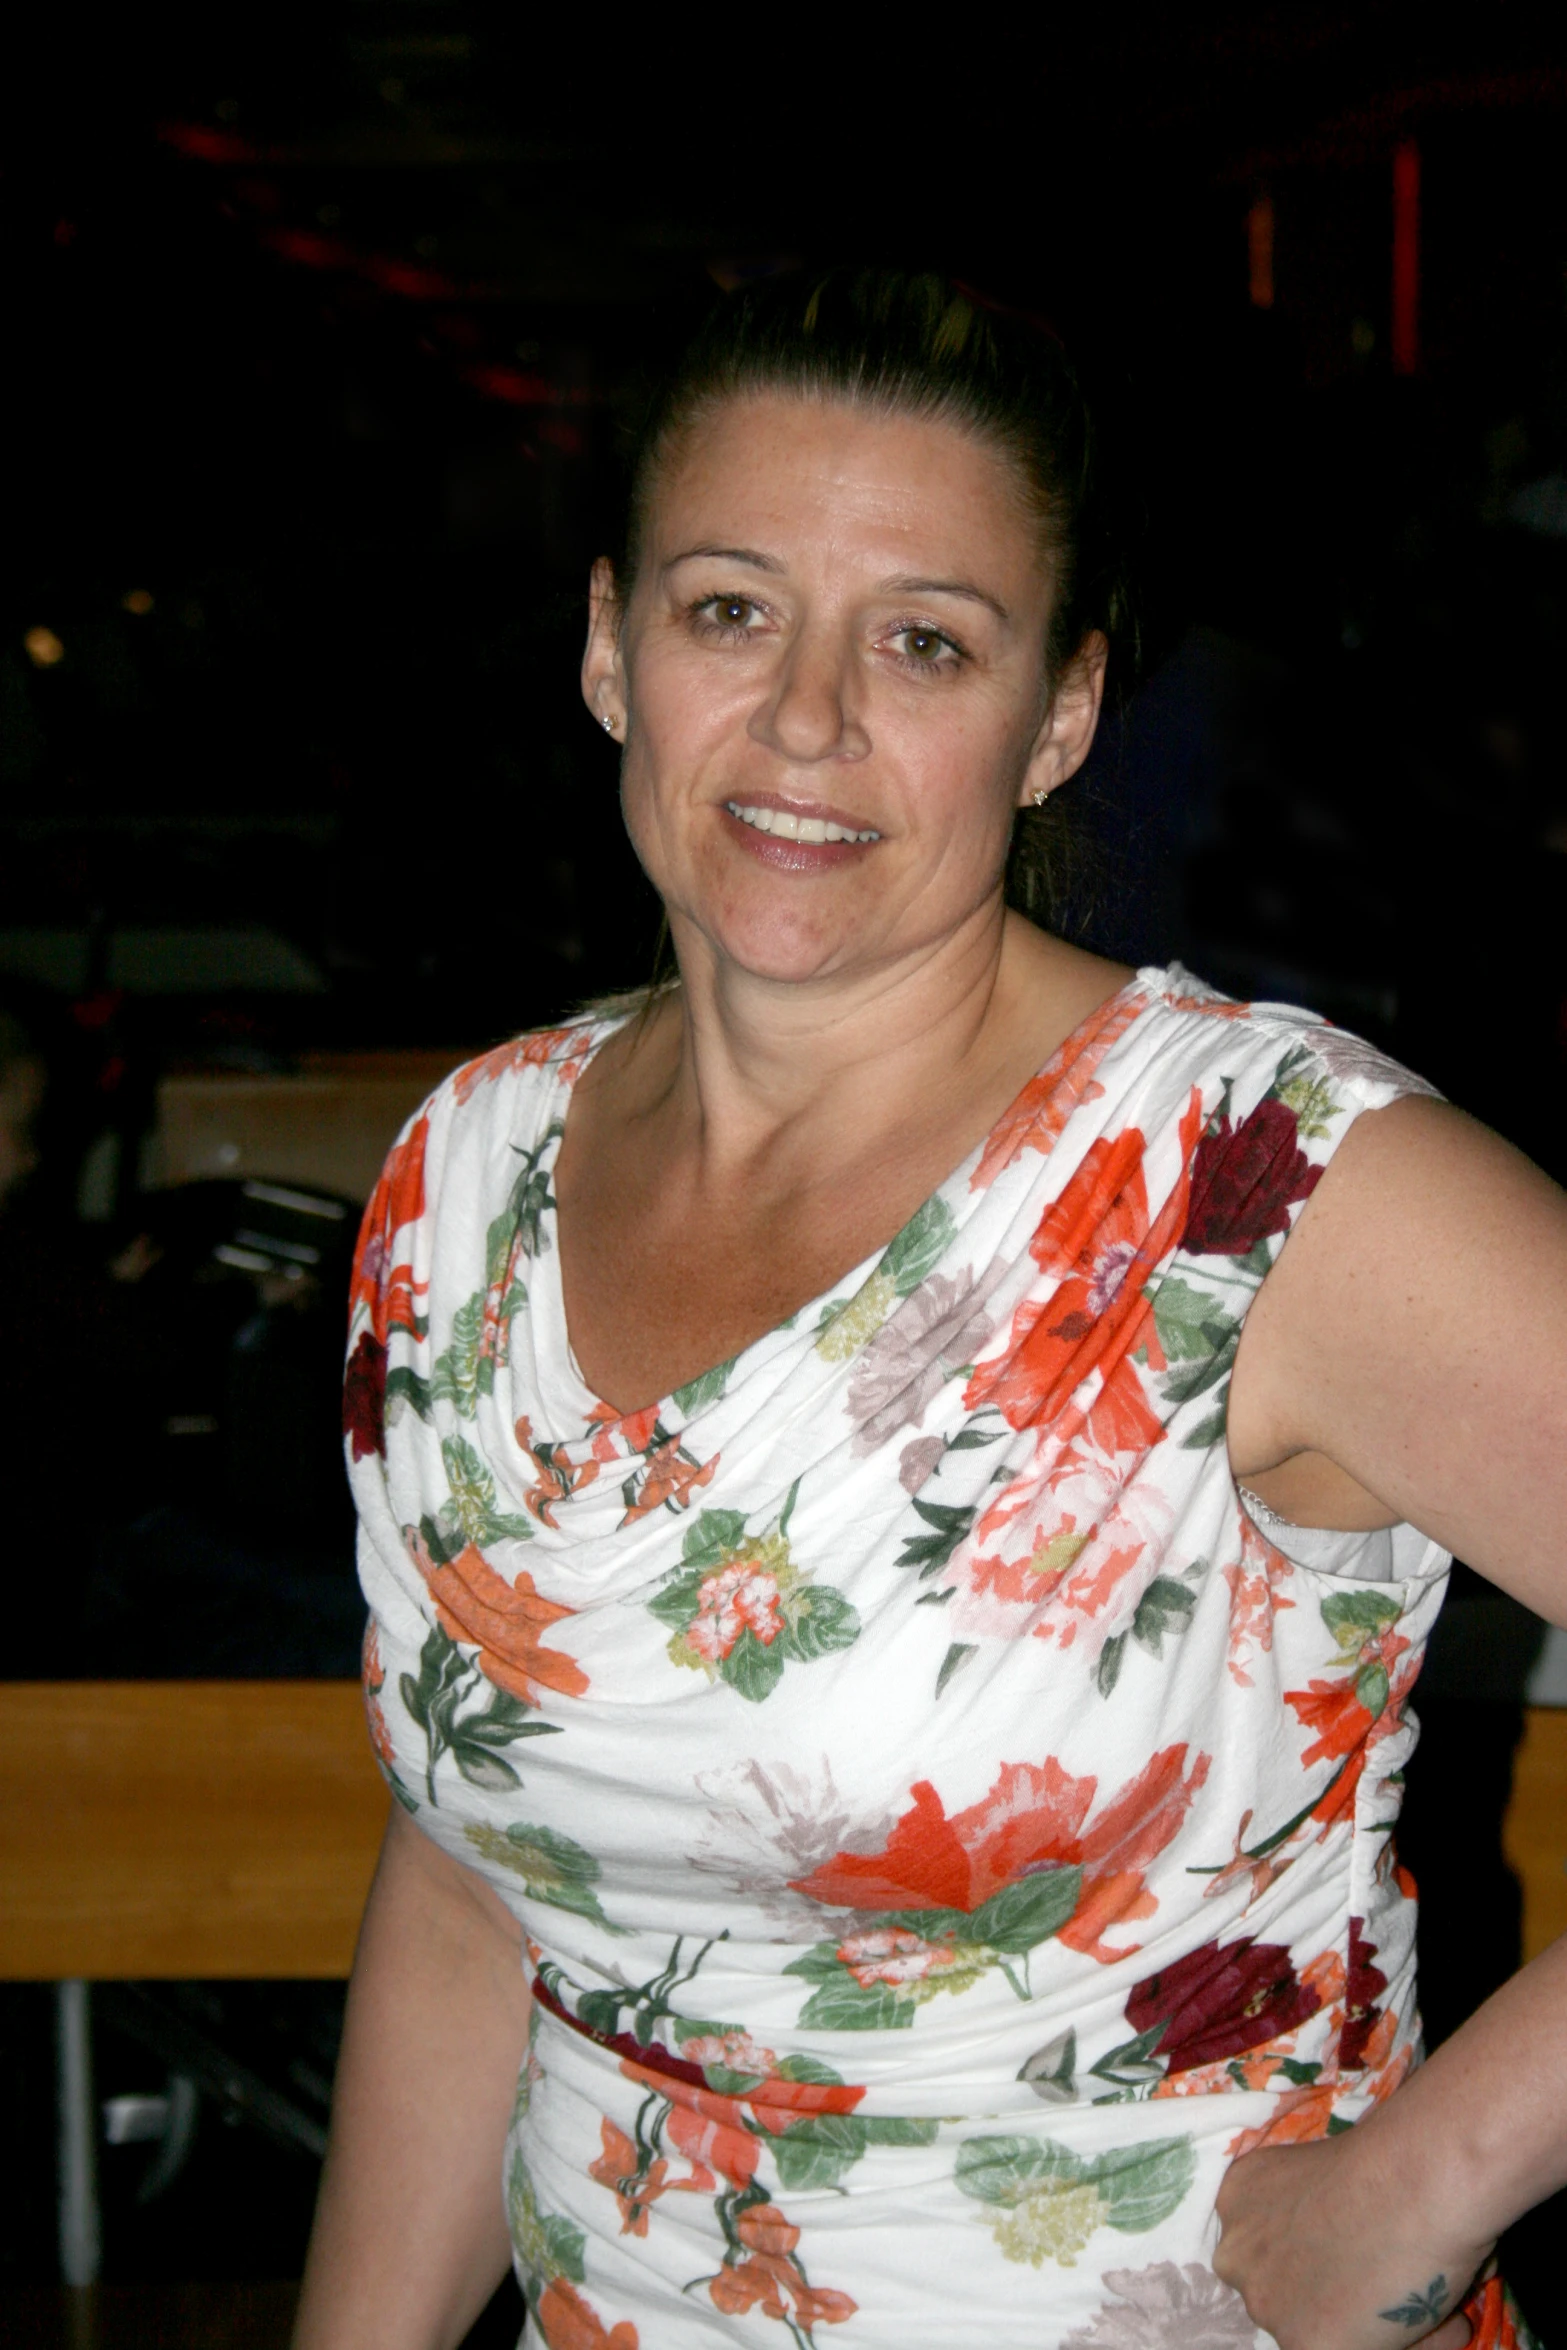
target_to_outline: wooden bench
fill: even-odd
[[[61,2263],[67,2285],[85,2287],[97,2278],[100,2245],[89,2009],[91,1980],[345,1978],[387,1815],[388,1795],[370,1753],[359,1688],[352,1682],[0,1683],[0,1979],[53,1981],[57,1986]]]

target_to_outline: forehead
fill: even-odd
[[[1013,577],[1043,569],[1038,529],[1028,512],[1017,468],[1003,450],[958,423],[826,398],[769,393],[732,398],[707,410],[667,455],[653,486],[647,521],[648,550],[664,563],[683,545],[752,545],[797,562],[813,547],[883,563],[896,570],[945,568],[960,557]]]

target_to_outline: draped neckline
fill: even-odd
[[[559,1239],[559,1210],[552,1186],[571,1096],[590,1063],[623,1023],[618,1020],[601,1028],[589,1052],[569,1071],[557,1070],[543,1123],[554,1132],[540,1165],[551,1185],[543,1224],[549,1241],[534,1263],[529,1310],[544,1340],[535,1357],[539,1371],[550,1365],[549,1394],[541,1394],[558,1429],[570,1424],[584,1432],[566,1448],[575,1452],[586,1437],[597,1445],[612,1444],[617,1452],[638,1450],[643,1432],[655,1421],[665,1426],[687,1424],[693,1415],[681,1403],[726,1373],[732,1386],[746,1370],[815,1321],[829,1301],[852,1299],[874,1274],[898,1234],[892,1234],[783,1321],[769,1327],[724,1362],[713,1365],[647,1405],[623,1414],[595,1394],[583,1373],[571,1341],[565,1306]],[[1147,969],[1137,971],[1072,1028],[1050,1056],[1023,1083],[985,1134],[932,1190],[898,1230],[903,1231],[936,1200],[956,1191],[1017,1116],[1026,1098],[1048,1083],[1034,1109],[1046,1115],[1082,1057],[1135,999],[1154,1000]]]

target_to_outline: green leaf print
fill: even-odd
[[[507,2201],[511,2235],[530,2295],[536,2298],[553,2279],[563,2276],[576,2285],[585,2282],[585,2233],[563,2217],[542,2213],[527,2163],[519,2150],[513,2154],[507,2180]]]
[[[1095,1671],[1095,1681],[1099,1695],[1109,1698],[1118,1682],[1129,1633],[1123,1632],[1107,1638],[1103,1644]]]
[[[935,2120],[831,2114],[804,2116],[771,2141],[770,2148],[781,2188],[788,2192],[811,2188],[834,2188],[873,2144],[903,2146],[928,2145],[935,2141],[939,2125]]]
[[[734,1365],[733,1357],[672,1392],[671,1400],[687,1419],[723,1396]]]
[[[395,1416],[393,1407],[406,1403],[412,1407],[420,1418],[428,1421],[431,1416],[431,1395],[429,1383],[410,1366],[398,1365],[389,1370],[386,1379],[384,1408],[388,1419]]]
[[[462,1417],[473,1417],[480,1392],[489,1393],[493,1386],[493,1362],[486,1360],[480,1364],[479,1355],[483,1324],[484,1292],[476,1292],[453,1312],[450,1344],[435,1359],[430,1386],[432,1400],[453,1402]]]
[[[953,1642],[949,1645],[938,1672],[935,1687],[935,1695],[939,1698],[953,1675],[976,1651],[976,1643]]]
[[[1081,1889],[1082,1868],[1069,1866],[1039,1871],[1010,1882],[988,1900],[966,1922],[968,1938],[1001,1954],[1024,1957],[1042,1942],[1056,1935],[1075,1913]]]
[[[460,1437],[443,1438],[441,1452],[451,1489],[451,1500],[441,1515],[443,1522],[449,1515],[468,1541],[481,1547],[502,1539],[531,1539],[532,1529],[526,1517],[499,1512],[494,1478],[473,1448]]]
[[[821,2029],[862,2031],[912,2028],[918,2003],[911,1997],[901,1996],[886,1984],[862,1985],[836,1967],[833,1980],[822,1983],[800,2010],[800,2026]],[[799,1971],[795,1966],[784,1971]]]
[[[1162,1657],[1162,1642],[1167,1631],[1178,1635],[1188,1628],[1195,1603],[1195,1594],[1189,1586],[1168,1576],[1160,1575],[1150,1583],[1139,1601],[1132,1625],[1133,1636],[1157,1658]]]
[[[1234,1336],[1234,1322],[1210,1292],[1199,1289],[1177,1275],[1168,1274],[1158,1286],[1153,1299],[1155,1324],[1161,1349],[1172,1364],[1179,1361],[1205,1361]]]
[[[667,1652],[672,1662],[722,1680],[749,1702],[763,1702],[778,1684],[788,1663],[807,1664],[851,1645],[861,1630],[857,1612],[841,1591],[816,1581],[793,1560],[785,1529],[798,1486],[792,1487],[773,1531],[750,1535],[742,1512],[705,1509],[684,1534],[682,1563],[646,1603],[653,1616],[673,1629]]]
[[[779,1644],[794,1661],[807,1662],[852,1645],[860,1629],[858,1613],[842,1593],[830,1586],[806,1585],[785,1609],[789,1625]]]
[[[867,2147],[866,2126],[856,2115],[821,2114],[802,2117],[771,2143],[770,2149],[781,2188],[787,2192],[809,2189],[837,2187],[846,2172],[863,2157]]]
[[[916,1498],[912,1504],[915,1513],[936,1531],[929,1535],[907,1537],[895,1564],[900,1567],[916,1567],[923,1581],[946,1565],[972,1528],[977,1512],[974,1506],[928,1503]]]
[[[521,1777],[502,1750],[519,1739],[559,1733],[560,1725],[528,1719],[531,1710],[524,1701],[489,1684],[478,1667],[438,1625],[431,1628],[421,1649],[419,1675],[401,1674],[399,1688],[406,1712],[427,1739],[426,1787],[429,1803],[436,1805],[435,1770],[442,1756],[450,1751],[460,1773],[471,1783],[496,1792],[521,1786]],[[465,1700],[483,1691],[479,1709],[461,1712]]]
[[[471,1823],[464,1828],[465,1839],[483,1858],[520,1876],[527,1893],[536,1901],[590,1918],[615,1933],[592,1888],[601,1876],[600,1864],[590,1853],[561,1832],[519,1821],[501,1831],[484,1823]]]
[[[1362,1591],[1335,1593],[1321,1603],[1321,1615],[1339,1650],[1347,1655],[1357,1653],[1369,1639],[1374,1639],[1397,1622],[1402,1612],[1399,1602],[1380,1593]]]
[[[1106,2201],[1110,2225],[1123,2233],[1145,2232],[1160,2224],[1176,2210],[1194,2182],[1197,2161],[1190,2137],[1177,2137],[1126,2148],[1100,2156],[1087,2166],[1088,2174]]]
[[[1216,1445],[1224,1438],[1227,1427],[1228,1390],[1226,1389],[1215,1410],[1208,1415],[1182,1439],[1182,1449],[1204,1450]]]
[[[539,1253],[543,1215],[555,1204],[549,1190],[549,1179],[539,1164],[551,1145],[564,1135],[563,1122],[553,1121],[534,1148],[524,1155],[505,1210],[489,1225],[486,1237],[486,1283],[492,1288],[503,1276],[514,1252],[532,1258]]]
[[[1232,1368],[1239,1342],[1239,1324],[1232,1324],[1227,1334],[1205,1358],[1189,1362],[1181,1370],[1170,1372],[1163,1381],[1163,1394],[1166,1401],[1177,1405],[1192,1401],[1227,1377]]]
[[[1037,2266],[1047,2258],[1071,2267],[1099,2226],[1108,2225],[1122,2232],[1146,2232],[1172,2214],[1189,2190],[1195,2175],[1195,2154],[1189,2138],[1173,2138],[1121,2149],[1092,2159],[1081,2158],[1056,2142],[1013,2135],[970,2139],[959,2150],[954,2173],[960,2190],[993,2209],[992,2229],[1005,2258]]]
[[[1313,1074],[1314,1058],[1305,1047],[1296,1047],[1280,1066],[1270,1091],[1296,1113],[1298,1134],[1301,1139],[1325,1139],[1331,1132],[1331,1121],[1338,1114],[1339,1103],[1328,1080],[1320,1074]]]
[[[951,1211],[938,1195],[927,1200],[892,1241],[881,1259],[877,1272],[890,1277],[900,1298],[909,1295],[934,1269],[950,1242],[955,1228]]]
[[[781,1638],[765,1646],[748,1627],[741,1631],[734,1645],[723,1658],[719,1666],[719,1676],[751,1702],[762,1702],[777,1685],[783,1674],[785,1662]]]
[[[705,1569],[721,1562],[733,1553],[744,1539],[747,1524],[744,1514],[733,1510],[704,1509],[686,1531],[682,1546],[682,1558]]]

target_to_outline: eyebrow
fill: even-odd
[[[1004,623],[1010,623],[1011,616],[1006,607],[993,595],[971,583],[963,580],[905,576],[899,576],[883,583],[885,592],[908,595],[933,594],[949,595],[978,603],[989,609]]]
[[[900,595],[943,594],[978,603],[993,612],[1004,624],[1010,624],[1011,614],[994,595],[965,580],[900,575],[881,582],[882,593]],[[785,575],[788,566],[781,560],[758,550],[704,543],[685,549],[668,559],[662,568],[664,576],[688,560],[711,559],[741,564],[775,576]]]
[[[713,559],[737,563],[775,575],[782,575],[787,568],[781,560],[757,550],[704,543],[686,549],[668,559],[661,569],[666,574],[688,560]]]

